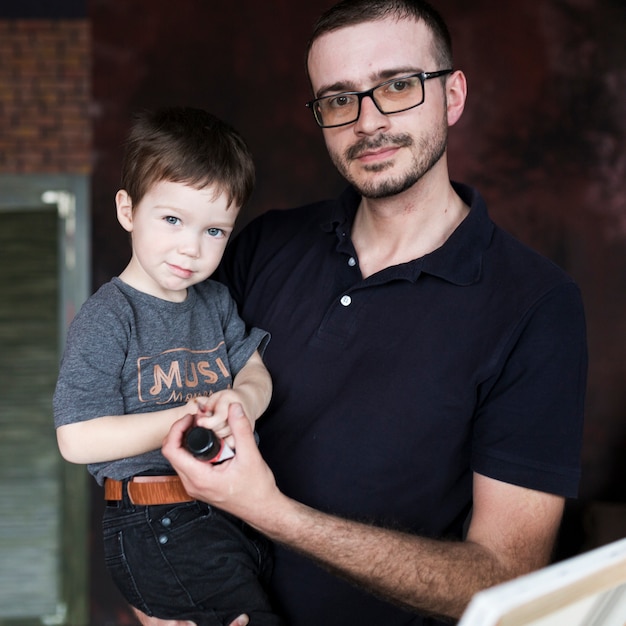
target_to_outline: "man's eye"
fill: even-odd
[[[410,89],[411,85],[408,80],[399,80],[395,81],[389,85],[389,90],[393,92],[400,92],[405,90]]]
[[[338,95],[327,100],[327,105],[331,108],[343,108],[352,105],[354,101],[354,97],[349,95],[343,94]]]

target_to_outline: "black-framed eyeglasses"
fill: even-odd
[[[359,117],[363,98],[370,97],[379,111],[386,115],[405,111],[423,104],[425,97],[424,81],[453,73],[452,68],[431,72],[420,72],[390,79],[367,90],[359,92],[344,92],[318,98],[306,103],[307,107],[311,109],[319,126],[323,128],[332,128],[354,123]]]

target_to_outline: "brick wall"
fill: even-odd
[[[0,174],[64,173],[88,175],[91,171],[90,71],[91,65],[89,21],[83,19],[63,20],[16,19],[0,21]]]

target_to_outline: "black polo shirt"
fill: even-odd
[[[254,221],[233,241],[223,265],[223,274],[247,323],[269,330],[272,336],[264,357],[275,383],[272,403],[259,424],[262,451],[284,493],[315,508],[347,517],[436,537],[460,537],[471,503],[473,472],[518,485],[566,496],[576,495],[579,478],[583,404],[587,361],[583,310],[578,287],[562,270],[494,225],[479,194],[467,186],[455,185],[455,189],[472,210],[443,246],[422,258],[386,269],[363,280],[349,233],[360,198],[350,188],[338,199],[291,210],[269,212]],[[292,626],[425,624],[430,623],[354,589],[289,551],[277,548],[274,584],[277,600]]]

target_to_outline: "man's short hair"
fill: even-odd
[[[440,68],[452,68],[452,42],[449,30],[444,20],[437,10],[424,0],[343,0],[326,10],[319,18],[315,24],[306,48],[306,59],[308,72],[308,60],[312,45],[321,36],[335,30],[368,22],[381,20],[390,17],[401,19],[413,18],[417,21],[423,21],[432,33],[434,44],[433,54]],[[434,68],[423,68],[430,70]]]

